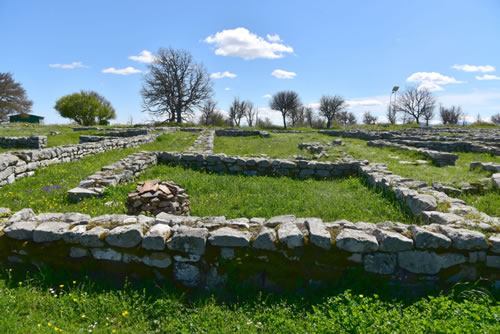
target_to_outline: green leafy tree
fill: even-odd
[[[78,123],[78,124],[87,126],[99,124],[103,125],[107,123],[108,120],[116,118],[115,110],[109,101],[99,94],[93,91],[82,91],[79,93],[74,93],[61,97],[56,103],[54,107],[62,117],[71,119]]]
[[[7,115],[15,113],[19,113],[26,114],[31,112],[31,108],[33,103],[27,97],[25,89],[21,85],[20,83],[14,81],[11,73],[0,73],[0,118],[6,118]]]

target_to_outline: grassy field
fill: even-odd
[[[181,151],[192,145],[197,134],[186,132],[177,132],[162,135],[153,142],[141,146],[137,148],[130,148],[122,150],[116,150],[85,157],[78,161],[53,165],[43,168],[37,169],[34,176],[19,179],[14,183],[0,187],[0,206],[16,211],[26,207],[30,207],[40,212],[55,211],[67,212],[74,211],[94,213],[95,208],[108,209],[101,198],[75,204],[68,202],[66,191],[75,187],[88,176],[98,171],[104,166],[109,165],[133,153],[141,150],[158,151]]]
[[[0,272],[0,333],[51,333],[55,332],[76,333],[84,332],[101,333],[284,333],[478,333],[498,333],[500,329],[500,307],[491,296],[481,293],[469,293],[465,299],[465,294],[454,291],[446,296],[440,295],[416,299],[396,299],[374,293],[377,289],[373,284],[348,290],[336,288],[303,296],[295,294],[277,295],[254,291],[245,287],[237,286],[227,293],[214,296],[208,293],[185,294],[169,285],[159,285],[152,281],[142,282],[137,286],[126,283],[120,288],[109,279],[95,280],[67,275],[60,275],[46,269],[33,275],[6,269]]]

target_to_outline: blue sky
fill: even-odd
[[[0,72],[12,72],[16,81],[21,82],[34,102],[33,113],[46,117],[46,123],[67,123],[53,108],[56,100],[66,94],[81,90],[95,90],[111,101],[117,111],[116,122],[125,123],[131,116],[136,123],[148,119],[148,115],[141,111],[140,89],[149,54],[163,47],[183,48],[191,52],[195,60],[202,62],[214,77],[215,98],[220,109],[226,110],[235,96],[253,101],[261,110],[260,116],[269,116],[279,125],[281,115],[268,109],[268,95],[284,89],[297,91],[305,104],[316,105],[322,95],[342,95],[350,102],[349,109],[359,117],[365,111],[371,111],[382,119],[393,86],[422,85],[432,89],[443,105],[460,105],[472,120],[479,114],[483,120],[500,111],[500,0],[455,1],[271,1],[49,1],[0,0]]]

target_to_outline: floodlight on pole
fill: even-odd
[[[400,86],[394,86],[392,90],[392,93],[396,93],[398,91],[399,87]]]

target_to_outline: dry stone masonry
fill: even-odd
[[[397,148],[401,150],[406,150],[418,152],[427,157],[431,159],[439,166],[455,165],[455,161],[458,159],[458,155],[455,154],[436,151],[420,148],[412,147],[401,144],[396,143],[382,140],[374,140],[372,141],[367,141],[367,146],[380,147],[392,147]]]
[[[229,129],[228,129],[217,129],[219,130],[215,130],[215,135],[218,136],[229,136],[233,137],[238,136],[259,136],[265,138],[269,138],[270,134],[266,131],[252,130]]]
[[[105,187],[111,186],[115,186],[119,184],[129,182],[136,178],[141,172],[152,166],[157,164],[157,154],[153,152],[142,151],[128,156],[111,165],[103,167],[100,171],[90,176],[85,180],[80,182],[79,186],[68,191],[69,198],[74,201],[78,201],[84,198],[99,196],[103,194]]]
[[[47,136],[28,136],[12,137],[8,137],[0,136],[0,148],[22,148],[39,149],[47,147]]]
[[[79,269],[86,261],[102,263],[105,271],[108,263],[126,273],[151,272],[160,277],[169,278],[187,287],[221,287],[234,275],[243,282],[252,282],[262,288],[292,285],[298,280],[313,282],[335,280],[352,270],[362,270],[398,284],[426,284],[426,282],[452,284],[462,279],[475,280],[481,277],[494,283],[500,281],[500,234],[485,235],[481,232],[439,224],[420,226],[386,222],[375,224],[344,221],[324,222],[318,218],[297,218],[292,215],[273,217],[269,219],[258,218],[192,217],[160,213],[155,218],[146,216],[106,215],[92,218],[87,215],[76,213],[44,213],[37,215],[30,209],[23,209],[10,217],[6,223],[0,225],[0,260],[12,263],[45,263]]]
[[[189,197],[181,186],[170,181],[151,180],[138,183],[136,190],[128,195],[127,200],[128,214],[138,214],[142,212],[157,215],[162,212],[177,215],[189,215],[190,211],[190,204]]]
[[[85,156],[92,155],[112,150],[139,146],[154,141],[158,135],[152,134],[150,135],[116,139],[110,139],[97,143],[91,143],[59,146],[37,150],[13,151],[6,153],[0,154],[0,186],[12,183],[17,179],[24,177],[33,175],[36,169],[53,164],[78,160]]]
[[[214,143],[214,139],[215,131],[213,130],[203,130],[190,148],[189,148],[185,151],[191,153],[207,154],[211,154],[213,153]]]

